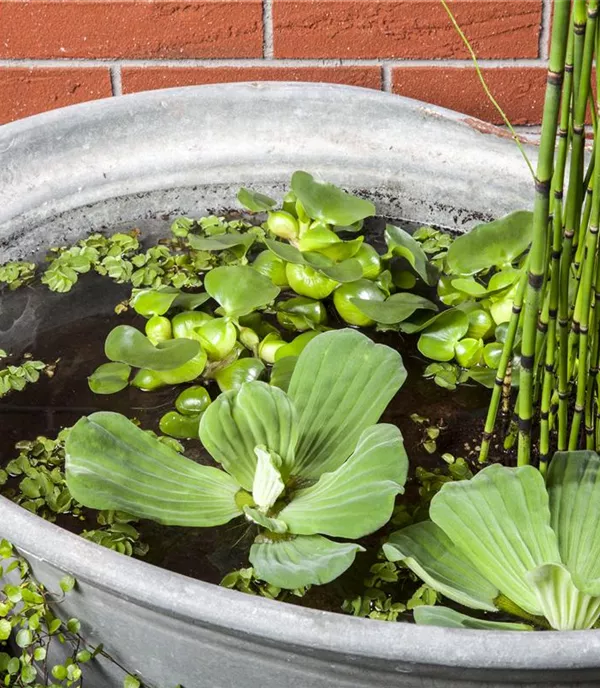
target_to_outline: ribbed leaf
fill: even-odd
[[[537,596],[544,615],[554,630],[585,630],[591,628],[600,617],[600,597],[587,595],[576,588],[568,570],[563,564],[549,564],[539,567],[530,572],[527,577]]]
[[[361,546],[353,543],[337,543],[319,535],[299,536],[287,540],[255,542],[250,549],[249,559],[253,566],[257,577],[281,588],[294,589],[310,585],[321,585],[332,581],[349,568],[354,560],[357,552],[365,550]]]
[[[480,573],[494,585],[507,597],[529,613],[540,614],[541,610],[537,597],[526,579],[526,574],[542,564],[560,562],[556,536],[550,525],[550,514],[547,494],[542,476],[538,470],[530,466],[513,469],[496,464],[482,470],[472,480],[447,483],[433,499],[430,508],[431,519],[441,527],[461,552],[475,563]]]
[[[224,524],[242,513],[236,502],[236,495],[240,488],[230,476],[218,469],[201,465],[184,457],[139,428],[122,415],[109,412],[99,412],[78,421],[69,434],[66,445],[66,474],[68,488],[75,499],[90,508],[118,510],[167,525],[204,527]]]
[[[301,534],[319,533],[351,539],[362,537],[382,527],[391,518],[396,494],[401,493],[407,476],[408,462],[400,431],[394,425],[383,424],[374,426],[364,431],[352,456],[334,472],[323,474],[316,484],[295,494],[290,504],[279,513],[278,517],[286,522],[291,532]]]
[[[547,486],[550,498],[551,524],[557,535],[562,561],[572,574],[575,585],[589,594],[600,595],[600,539],[598,535],[600,531],[600,458],[596,453],[589,451],[557,452],[550,464],[547,481]]]
[[[452,609],[441,606],[430,606],[425,605],[414,608],[414,620],[419,625],[437,626],[449,628],[461,628],[481,630],[529,631],[534,630],[532,626],[526,624],[507,622],[490,621],[483,619],[478,619],[458,612]]]
[[[257,460],[254,447],[263,445],[280,456],[283,461],[281,472],[285,481],[294,462],[294,450],[297,439],[297,425],[294,408],[286,394],[279,388],[257,381],[242,384],[239,390],[223,393],[209,406],[202,418],[199,435],[202,442],[211,455],[248,491],[252,489]]]
[[[386,346],[374,344],[368,337],[354,330],[345,329],[323,333],[312,340],[300,355],[290,382],[288,394],[298,412],[299,426],[299,438],[293,474],[316,479],[325,472],[334,471],[351,455],[362,432],[377,421],[406,378],[406,372],[399,353]]]
[[[386,557],[391,561],[401,561],[431,587],[448,598],[471,608],[496,611],[494,600],[499,594],[498,589],[479,573],[469,558],[462,555],[440,527],[429,521],[412,525],[404,529],[393,533],[383,547]]]

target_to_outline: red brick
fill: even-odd
[[[468,54],[439,0],[274,0],[274,48],[276,58],[466,58]],[[478,56],[482,58],[537,58],[542,5],[542,0],[452,0],[450,4],[458,22],[471,42]]]
[[[127,93],[171,87],[228,82],[251,81],[302,81],[340,83],[376,89],[381,89],[381,69],[376,66],[347,66],[343,67],[227,67],[218,68],[208,67],[189,68],[173,67],[152,67],[148,68],[124,67],[122,71],[122,80],[123,92]]]
[[[485,94],[474,68],[450,68],[449,67],[397,67],[392,70],[392,86],[395,93],[414,98],[445,107],[494,123],[502,124],[502,119]],[[513,125],[538,124],[541,120],[545,89],[546,71],[542,68],[509,67],[482,69],[483,74],[491,92],[510,120]]]
[[[199,58],[258,57],[262,55],[262,0],[129,0],[0,0],[0,58]]]
[[[102,68],[0,68],[0,91],[2,95],[0,102],[0,124],[48,110],[82,102],[112,96],[109,69]]]

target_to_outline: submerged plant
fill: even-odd
[[[248,555],[257,577],[277,587],[293,589],[332,581],[350,566],[361,546],[351,541],[382,528],[392,514],[396,495],[402,492],[407,472],[407,459],[399,429],[389,424],[375,424],[406,377],[400,354],[350,329],[324,333],[313,338],[298,356],[287,392],[263,382],[253,381],[220,395],[203,413],[198,434],[204,446],[224,470],[198,464],[158,443],[120,414],[96,413],[79,421],[69,435],[66,450],[67,483],[73,497],[90,508],[119,510],[168,525],[202,527],[221,525],[241,515],[261,529]],[[344,542],[333,541],[324,535],[351,540]]]
[[[600,550],[597,534],[600,517],[600,456],[590,451],[555,453],[550,465],[546,485],[540,472],[534,467],[507,468],[497,464],[484,469],[470,480],[445,483],[430,504],[430,521],[414,524],[393,534],[384,549],[390,561],[401,561],[435,590],[457,603],[486,612],[504,611],[525,619],[531,624],[561,630],[589,629],[595,626],[600,616]],[[486,628],[497,628],[497,622],[470,618],[442,607],[420,609],[414,616],[419,623]],[[503,624],[507,628],[524,629],[532,626]]]

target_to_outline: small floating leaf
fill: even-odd
[[[385,231],[385,238],[391,255],[400,256],[406,259],[411,266],[423,280],[427,285],[433,285],[437,282],[438,271],[436,267],[428,261],[428,259],[420,244],[407,232],[398,227],[388,224]]]
[[[438,311],[438,308],[434,303],[423,297],[407,292],[403,292],[394,294],[384,301],[379,301],[367,299],[355,298],[351,300],[353,304],[359,308],[362,312],[374,321],[384,324],[394,324],[402,322],[412,315],[418,309]]]
[[[468,316],[463,311],[452,309],[440,313],[421,335],[417,344],[419,351],[428,358],[435,361],[451,361],[455,354],[455,346],[468,330],[469,324]]]
[[[88,378],[88,384],[92,392],[106,395],[116,393],[127,387],[131,371],[131,367],[125,363],[111,362],[99,366]]]
[[[276,205],[276,201],[268,196],[243,187],[238,191],[237,198],[238,200],[244,207],[253,212],[263,212],[269,210]]]
[[[249,266],[223,266],[211,270],[205,277],[205,287],[207,291],[222,307],[228,317],[239,317],[250,313],[270,303],[279,295],[280,291],[269,279]]]

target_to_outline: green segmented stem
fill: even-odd
[[[518,464],[522,465],[530,463],[531,447],[531,426],[533,411],[533,376],[536,330],[540,305],[540,293],[546,269],[545,252],[549,222],[549,199],[560,107],[561,89],[564,70],[568,37],[570,0],[555,0],[552,33],[552,38],[539,153],[536,174],[532,245],[529,256],[528,278],[525,293],[525,307],[523,327],[519,404],[518,408],[519,422],[518,451]]]

